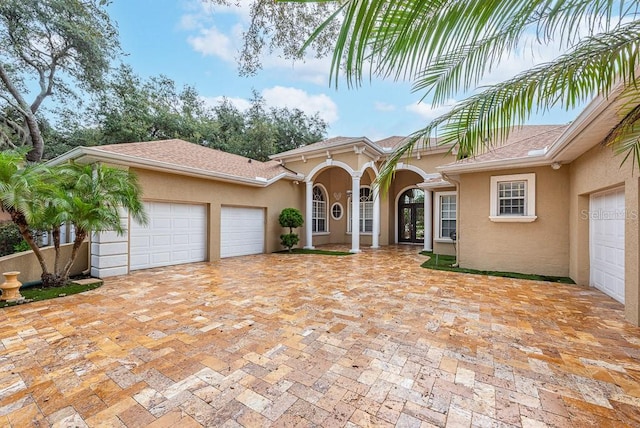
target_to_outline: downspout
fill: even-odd
[[[456,234],[458,238],[460,236],[458,232],[460,228],[460,182],[454,179],[450,176],[443,172],[442,175],[445,180],[454,184],[456,188],[456,195],[457,199],[456,210]],[[460,250],[459,239],[457,239],[459,243],[455,246],[456,254],[456,262],[451,267],[459,267],[459,254]]]

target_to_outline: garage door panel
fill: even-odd
[[[624,244],[625,212],[624,189],[620,188],[609,191],[592,195],[590,199],[590,277],[591,285],[599,289],[624,304],[625,285],[624,280],[625,260]]]
[[[221,232],[220,230],[221,241],[220,250],[222,258],[244,255],[255,254],[259,254],[264,252],[264,210],[260,208],[236,207],[222,207],[221,212]]]
[[[145,207],[150,219],[148,226],[143,226],[132,220],[130,243],[130,270],[202,261],[206,258],[206,231],[207,227],[206,214],[206,207],[202,205],[192,205],[175,203],[153,202],[146,202]]]

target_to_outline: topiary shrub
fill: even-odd
[[[279,217],[279,222],[282,227],[289,227],[289,234],[281,234],[281,244],[291,252],[293,247],[298,244],[299,238],[297,234],[293,233],[293,229],[302,226],[304,223],[303,217],[300,211],[294,208],[285,208],[281,213]]]

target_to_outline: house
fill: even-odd
[[[525,126],[513,132],[505,143],[473,158],[456,161],[454,148],[440,145],[431,139],[418,147],[399,165],[388,190],[382,193],[373,184],[384,161],[404,139],[397,136],[374,142],[364,137],[337,137],[275,155],[265,163],[175,140],[76,148],[52,162],[102,162],[134,170],[139,178],[151,224],[143,227],[123,213],[122,221],[129,228],[126,236],[103,232],[91,238],[91,273],[103,277],[147,268],[280,250],[278,215],[284,207],[297,207],[305,214],[305,224],[300,232],[302,244],[308,248],[325,244],[346,244],[352,252],[392,244],[413,244],[422,249],[442,254],[456,254],[461,267],[568,276],[580,284],[595,286],[624,304],[627,320],[637,325],[640,321],[640,290],[638,264],[638,176],[633,174],[631,161],[621,167],[621,159],[600,144],[619,120],[617,114],[621,101],[614,95],[607,99],[595,99],[571,125]]]

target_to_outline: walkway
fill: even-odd
[[[89,293],[0,310],[0,426],[119,427],[274,426],[521,427],[640,426],[640,329],[624,322],[621,305],[596,290],[575,286],[430,271],[418,266],[423,259],[414,247],[391,247],[344,257],[274,254],[149,270],[107,280],[104,286]]]

